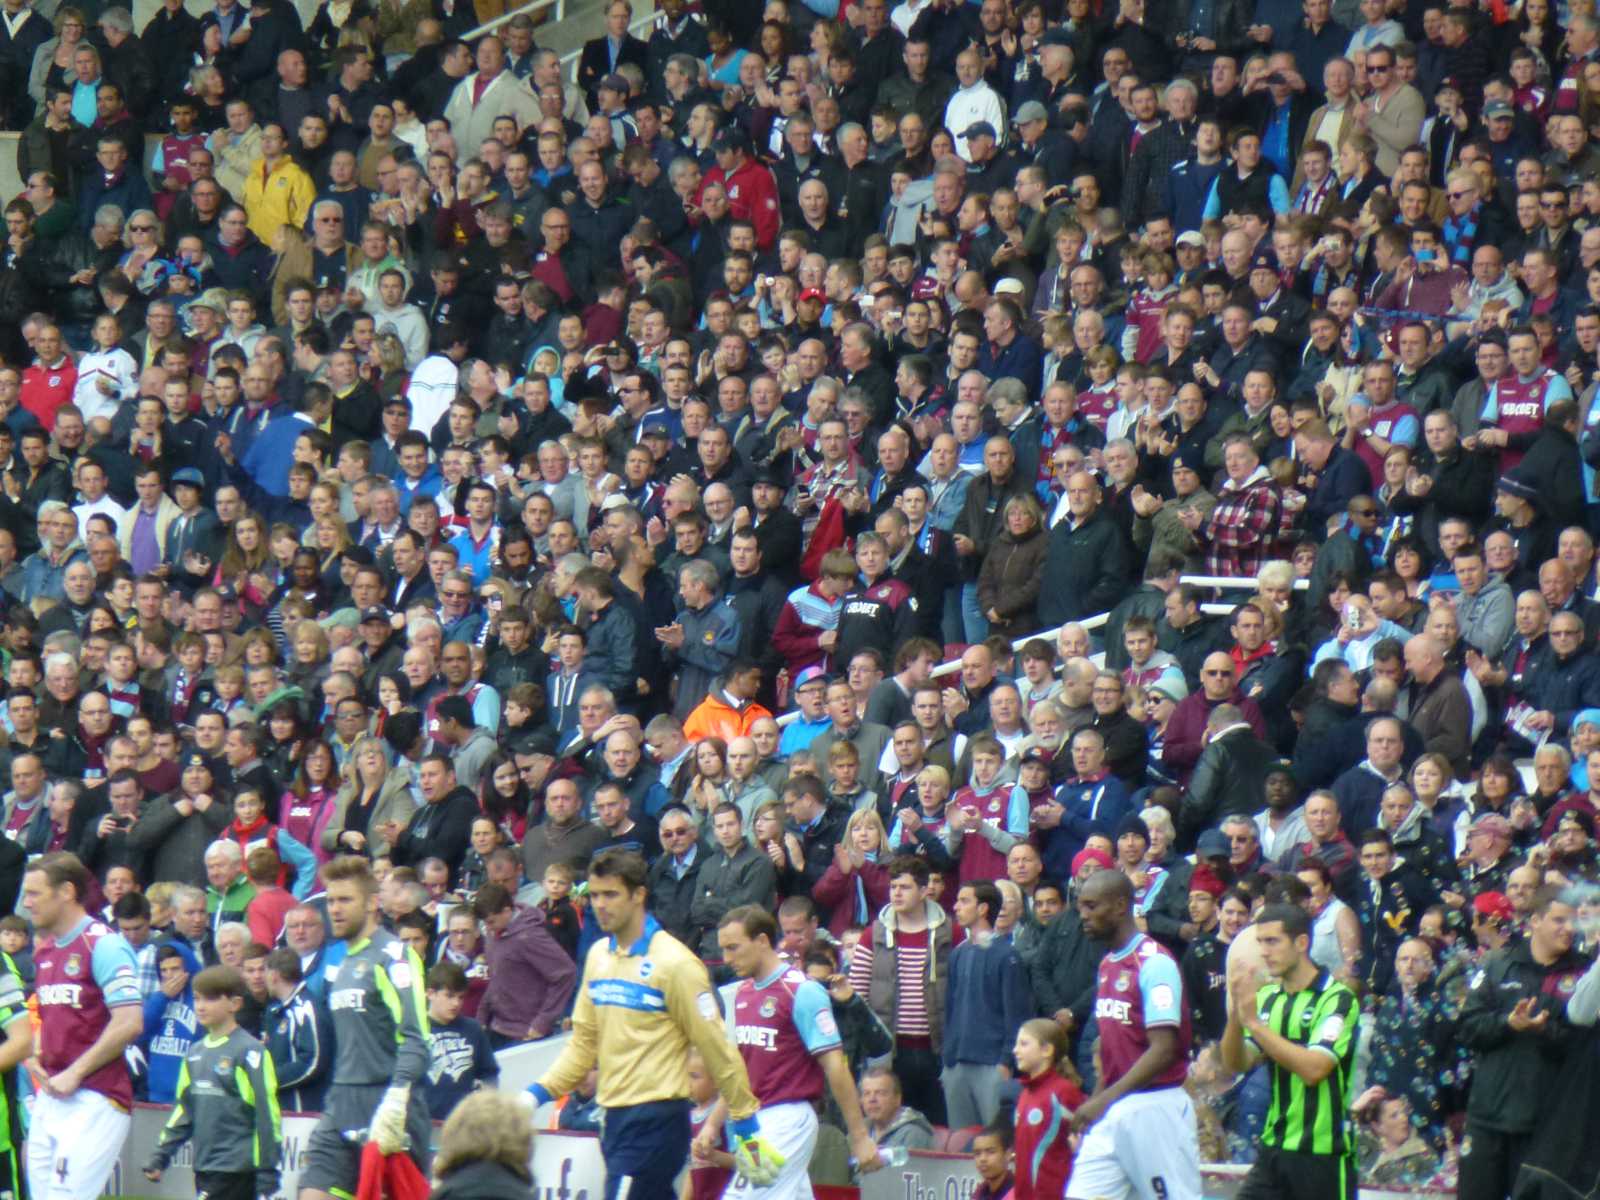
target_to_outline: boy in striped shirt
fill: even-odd
[[[930,871],[926,860],[905,854],[889,862],[890,899],[853,952],[848,972],[851,985],[895,1035],[894,1073],[900,1078],[906,1103],[924,1114],[932,1124],[944,1124],[946,1109],[941,1079],[941,1057],[945,995],[952,938],[950,923],[942,907],[928,898]]]

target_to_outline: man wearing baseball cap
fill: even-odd
[[[738,220],[749,221],[755,227],[758,247],[769,251],[774,245],[780,225],[779,197],[776,182],[770,169],[751,157],[751,146],[748,134],[735,124],[718,131],[712,143],[717,165],[705,174],[705,184],[720,183],[726,188],[731,215]]]
[[[779,747],[779,755],[786,758],[798,750],[807,749],[816,738],[832,726],[832,720],[826,709],[826,693],[830,678],[822,666],[809,666],[800,671],[793,682],[793,694],[797,709],[796,719],[783,730]]]

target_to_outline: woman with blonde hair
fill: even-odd
[[[289,682],[310,694],[313,688],[319,686],[327,674],[330,655],[330,642],[327,632],[317,620],[303,619],[292,626],[290,641],[290,664],[287,674]]]
[[[1049,542],[1042,510],[1032,495],[1014,495],[1004,503],[1002,512],[1004,527],[982,562],[977,587],[979,603],[992,632],[1011,638],[1032,632],[1039,625],[1036,611],[1045,559]]]
[[[72,88],[75,52],[87,34],[86,16],[81,9],[73,6],[64,6],[56,11],[54,22],[56,36],[43,42],[35,52],[30,67],[28,91],[38,109],[43,109],[49,87]],[[24,183],[30,170],[20,170]],[[41,169],[45,164],[31,164],[32,169]]]
[[[320,519],[314,523],[315,537],[313,548],[320,557],[319,570],[323,583],[336,591],[339,584],[339,562],[341,554],[352,545],[347,524],[334,516]]]
[[[392,331],[386,331],[378,336],[374,343],[375,349],[375,358],[381,373],[377,386],[382,399],[386,400],[401,394],[410,377],[406,367],[406,358],[404,346],[399,337]]]
[[[334,812],[328,821],[321,838],[322,849],[329,854],[353,853],[376,857],[388,854],[390,846],[382,831],[388,822],[406,826],[417,806],[412,794],[410,771],[405,765],[390,767],[383,742],[378,737],[362,736],[352,746],[341,775],[342,780]]]
[[[888,901],[889,877],[883,862],[889,838],[876,808],[858,810],[848,818],[844,836],[833,852],[834,861],[814,887],[812,895],[818,903],[832,910],[828,930],[837,938],[852,926],[868,926]]]
[[[482,1089],[463,1098],[444,1123],[432,1168],[438,1184],[431,1194],[433,1200],[471,1200],[491,1196],[507,1200],[530,1200],[533,1195],[530,1167],[534,1136],[531,1109],[513,1094]]]

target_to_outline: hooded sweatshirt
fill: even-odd
[[[187,983],[179,996],[171,999],[158,989],[144,1001],[144,1033],[141,1045],[148,1057],[147,1078],[148,1100],[153,1103],[170,1104],[174,1100],[181,1067],[192,1042],[203,1035],[194,1007],[192,986]],[[191,978],[201,970],[202,964],[187,945],[175,941],[169,943],[177,949]]]
[[[867,998],[870,1009],[893,1031],[898,1045],[939,1049],[942,1043],[949,956],[952,943],[952,931],[945,910],[932,900],[924,900],[926,929],[913,932],[902,930],[895,910],[886,904],[871,927],[870,937],[861,939],[853,953],[848,972],[852,987]]]
[[[393,308],[385,307],[375,291],[368,301],[367,310],[373,316],[376,330],[381,333],[386,325],[392,326],[404,349],[406,369],[413,369],[427,356],[429,343],[427,319],[418,306],[402,302]]]
[[[537,908],[519,907],[503,933],[484,938],[484,953],[490,981],[477,1014],[485,1028],[509,1038],[523,1040],[535,1029],[548,1033],[555,1028],[572,995],[577,977],[576,965],[546,927],[545,914]]]

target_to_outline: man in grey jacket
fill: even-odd
[[[1514,629],[1515,599],[1510,588],[1500,576],[1487,570],[1482,548],[1478,543],[1470,542],[1455,551],[1451,561],[1461,588],[1455,607],[1462,639],[1488,659],[1498,659],[1509,642]]]
[[[691,944],[704,959],[721,959],[721,950],[717,938],[718,925],[726,913],[747,903],[771,911],[776,905],[776,868],[771,859],[753,847],[744,835],[742,815],[738,805],[725,802],[717,806],[712,815],[712,833],[717,847],[701,863],[694,897],[690,906]]]
[[[474,723],[471,705],[463,696],[448,696],[440,701],[437,710],[438,722],[437,741],[448,744],[454,761],[457,783],[476,792],[483,769],[498,748],[494,733]]]

